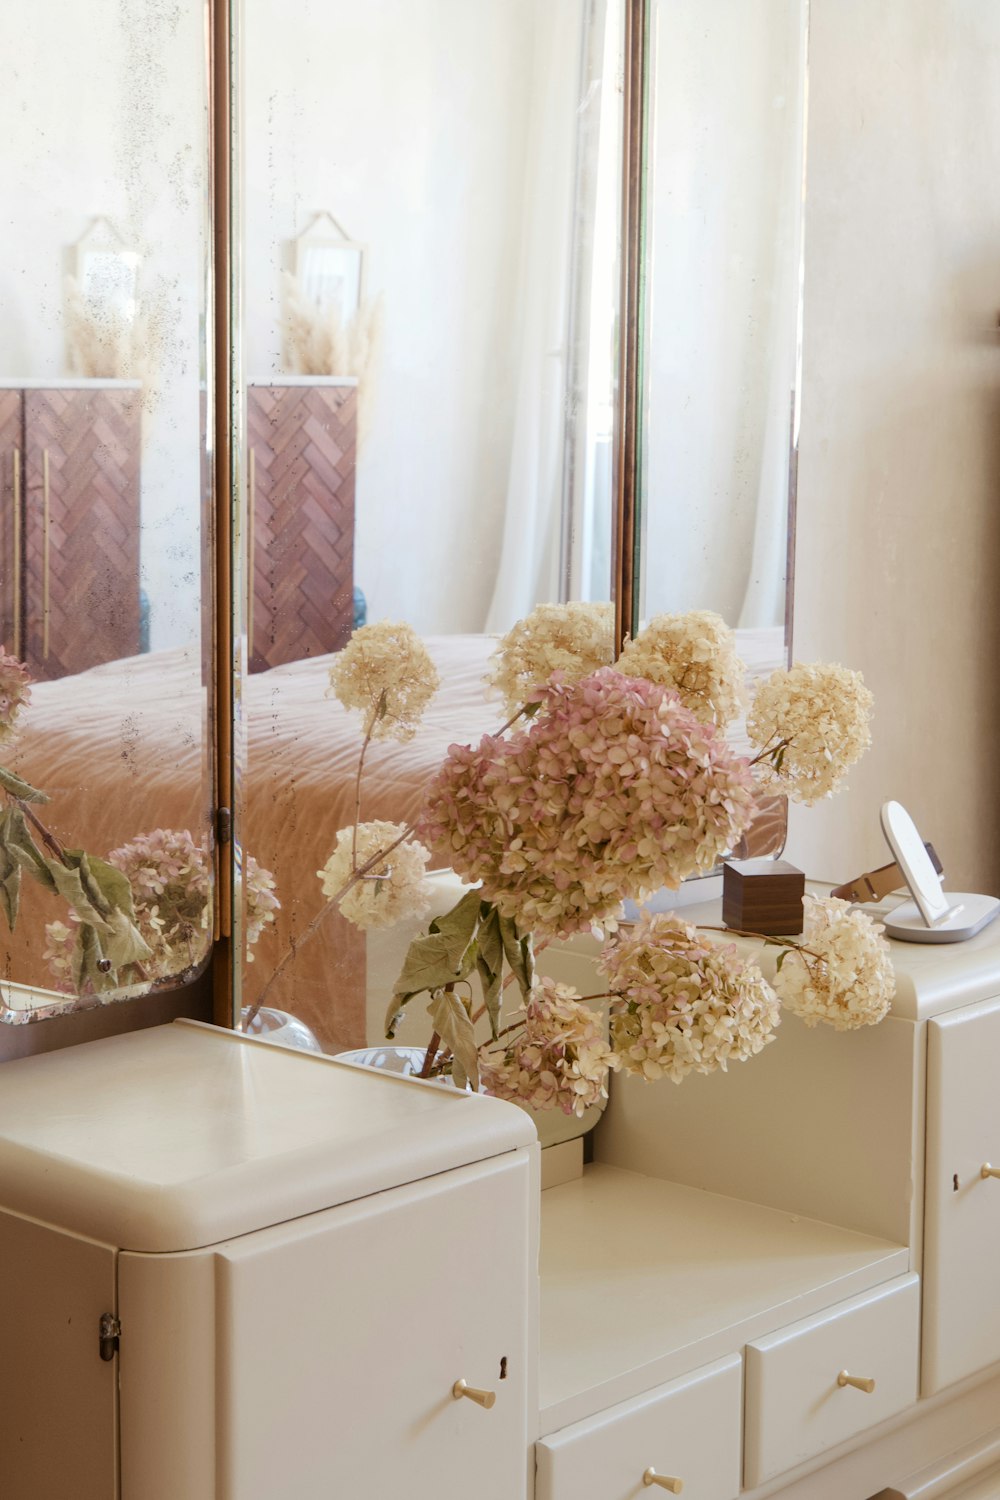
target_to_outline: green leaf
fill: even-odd
[[[778,751],[774,760],[774,770],[776,774],[780,774],[784,762],[787,746],[782,746]]]
[[[483,903],[482,918],[479,929],[476,967],[482,986],[484,1002],[489,1016],[492,1036],[495,1040],[498,1033],[501,1007],[504,950],[498,910],[488,903]]]
[[[479,890],[475,889],[466,893],[452,909],[433,920],[429,926],[429,934],[442,936],[448,940],[449,948],[456,969],[460,968],[469,945],[475,936],[479,925],[482,900]]]
[[[4,767],[0,766],[0,787],[14,797],[24,802],[37,803],[46,803],[50,800],[48,795],[36,789],[13,772]]]
[[[449,1048],[453,1057],[452,1073],[457,1086],[464,1087],[467,1080],[476,1091],[479,1086],[478,1050],[475,1039],[473,1026],[467,1011],[453,991],[443,989],[435,991],[427,1008],[435,1031],[439,1034],[443,1044]]]
[[[3,821],[2,838],[5,845],[19,865],[49,890],[56,891],[56,885],[45,858],[35,843],[22,810],[16,806],[8,809]]]
[[[467,949],[456,966],[453,942],[447,934],[437,933],[415,939],[408,950],[402,970],[395,983],[395,996],[408,998],[425,990],[433,990],[466,977],[475,963],[475,947]]]
[[[109,931],[103,935],[102,947],[113,968],[118,970],[136,963],[142,963],[152,957],[152,951],[133,922],[124,910],[118,909],[112,913],[108,923]]]
[[[515,976],[523,997],[527,1001],[534,979],[534,959],[531,935],[520,936],[513,918],[499,916],[499,925],[505,958]]]
[[[776,963],[776,973],[779,973],[785,960],[789,955],[792,950],[785,948],[778,957]]]
[[[0,839],[0,903],[10,931],[14,931],[18,915],[21,880],[21,866],[8,848],[5,840]],[[5,832],[6,816],[3,822]]]

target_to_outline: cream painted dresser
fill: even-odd
[[[6,1271],[0,1311],[0,1494],[7,1500],[459,1500],[633,1500],[665,1491],[700,1500],[986,1499],[1000,1494],[1000,1181],[982,1173],[1000,1154],[1000,925],[959,948],[897,948],[896,1012],[879,1028],[846,1036],[784,1020],[777,1042],[751,1063],[679,1087],[616,1083],[584,1174],[541,1193],[540,1277],[535,1129],[514,1106],[375,1074],[186,1023],[6,1066],[0,1073],[0,1253]]]

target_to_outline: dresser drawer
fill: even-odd
[[[903,1410],[917,1398],[919,1278],[908,1275],[746,1346],[745,1484],[750,1489]],[[838,1381],[841,1373],[876,1381],[871,1393]]]
[[[742,1404],[742,1361],[733,1355],[545,1438],[536,1445],[537,1467],[535,1500],[633,1500],[668,1493],[664,1488],[643,1482],[647,1469],[682,1482],[685,1500],[735,1500],[739,1490]]]

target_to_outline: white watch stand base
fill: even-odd
[[[926,943],[953,943],[967,940],[981,931],[1000,914],[1000,901],[996,897],[980,894],[947,892],[950,911],[943,919],[929,927],[914,900],[906,901],[882,918],[887,936],[903,941]]]

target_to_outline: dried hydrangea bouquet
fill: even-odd
[[[418,996],[427,1006],[431,1028],[422,1071],[529,1105],[579,1114],[605,1096],[611,1070],[676,1081],[756,1055],[772,1038],[783,1004],[807,1020],[846,1028],[875,1023],[888,1012],[893,984],[887,947],[871,919],[834,900],[809,900],[802,941],[766,939],[782,949],[773,983],[731,943],[718,942],[674,915],[650,915],[619,929],[621,907],[713,869],[751,824],[759,791],[782,792],[807,803],[832,793],[869,743],[870,694],[857,674],[838,666],[797,666],[776,672],[757,689],[746,720],[754,757],[737,755],[723,733],[741,709],[745,674],[731,633],[718,616],[705,612],[657,616],[614,662],[611,609],[608,605],[541,606],[500,641],[490,680],[507,702],[507,722],[475,746],[453,745],[427,791],[422,814],[414,826],[362,821],[364,756],[374,740],[411,738],[439,680],[425,646],[408,626],[383,622],[357,630],[330,670],[330,693],[362,717],[355,814],[319,875],[327,902],[297,946],[336,908],[360,928],[378,928],[428,913],[425,872],[432,855],[469,883],[469,891],[412,943],[388,1004],[386,1035]],[[550,941],[588,930],[602,935],[602,992],[586,996],[534,972],[534,953]],[[294,953],[289,951],[258,996],[251,1018]],[[508,985],[516,985],[517,1009],[507,1014],[503,1002]]]
[[[211,942],[211,857],[187,830],[154,829],[101,856],[78,848],[68,848],[41,819],[49,796],[0,764],[0,788],[5,804],[0,812],[0,908],[12,933],[20,912],[23,876],[65,902],[65,916],[46,923],[44,957],[60,990],[84,1001],[127,998],[145,993],[162,981],[174,983],[196,971],[207,956]],[[0,746],[15,742],[31,699],[31,678],[22,661],[0,649]],[[270,873],[247,858],[248,945],[253,945],[273,918],[278,903]],[[1,991],[0,1006],[14,1020],[30,1020],[32,1009],[14,1011]]]

